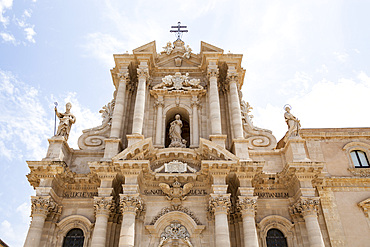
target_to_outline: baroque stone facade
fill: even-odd
[[[158,53],[154,41],[135,49],[132,54],[114,54],[115,66],[111,71],[115,89],[113,99],[102,108],[103,121],[101,125],[84,131],[78,141],[79,149],[71,149],[67,142],[68,134],[76,120],[69,104],[65,113],[59,113],[60,129],[49,141],[49,148],[46,157],[40,161],[27,161],[30,171],[27,177],[37,194],[32,197],[32,220],[26,240],[25,246],[78,246],[218,246],[222,247],[233,246],[287,246],[291,247],[322,246],[367,246],[370,241],[370,176],[368,160],[370,153],[370,128],[314,129],[301,129],[299,120],[286,108],[287,133],[279,143],[269,130],[256,127],[251,120],[251,106],[240,97],[245,71],[241,66],[242,55],[227,53],[215,46],[202,42],[199,55],[195,53],[179,39],[167,45]]]

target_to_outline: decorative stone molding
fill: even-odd
[[[156,215],[150,223],[150,225],[154,225],[157,221],[157,220],[163,216],[168,213],[177,211],[180,212],[187,214],[197,225],[201,225],[201,223],[199,220],[192,211],[187,208],[180,205],[176,206],[177,205],[171,205],[173,206],[163,208],[158,215]]]
[[[283,233],[287,240],[288,244],[288,246],[294,246],[294,224],[285,218],[281,216],[277,215],[271,215],[262,219],[258,225],[259,230],[261,239],[262,239],[262,247],[266,247],[267,245],[266,241],[267,233],[270,229],[274,228],[279,230]]]
[[[31,214],[32,216],[37,214],[40,215],[40,214],[45,216],[46,217],[50,211],[58,211],[59,208],[56,202],[49,196],[44,197],[38,196],[32,196],[31,199]]]
[[[193,246],[190,241],[190,235],[188,231],[185,226],[181,225],[179,222],[175,221],[163,229],[165,230],[161,233],[161,241],[159,245],[157,246],[159,247],[163,246],[165,243],[172,239],[176,240],[180,240],[186,244],[186,245],[191,247]]]
[[[108,216],[110,212],[114,212],[115,208],[115,204],[113,202],[113,197],[94,197],[94,204],[95,214],[98,215],[100,214]]]
[[[290,213],[293,215],[300,214],[304,217],[309,216],[313,216],[311,215],[317,216],[318,211],[319,199],[318,197],[301,197],[299,200],[290,207]]]
[[[127,212],[131,212],[136,213],[137,211],[141,211],[144,209],[142,200],[139,196],[138,194],[132,195],[130,195],[120,194],[120,212],[122,213]]]
[[[200,79],[189,79],[189,73],[184,74],[186,75],[181,75],[181,72],[176,72],[175,75],[168,75],[163,78],[162,77],[162,82],[153,87],[153,91],[154,90],[164,89],[168,91],[173,90],[180,90],[203,89],[203,88],[200,84]]]
[[[209,209],[212,213],[216,213],[221,212],[228,213],[229,210],[231,206],[230,195],[231,194],[211,194],[211,196],[209,202]]]
[[[142,78],[149,79],[149,71],[148,66],[143,65],[139,65],[139,67],[137,69],[137,74],[138,78]]]
[[[156,100],[154,104],[154,105],[156,108],[160,107],[164,107],[164,101],[162,100]]]
[[[349,170],[354,176],[365,177],[370,177],[370,168],[348,168],[348,172]]]
[[[364,213],[367,218],[370,218],[370,198],[368,199],[367,199],[359,203],[358,202],[358,206],[362,209]]]
[[[257,204],[256,206],[257,201],[257,197],[251,197],[239,196],[238,207],[239,208],[241,212],[243,217],[245,216],[249,216],[254,217],[256,212]]]

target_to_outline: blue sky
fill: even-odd
[[[279,141],[287,129],[283,116],[283,106],[288,103],[293,106],[292,113],[300,119],[303,128],[354,127],[365,127],[370,125],[370,117],[366,110],[370,103],[370,62],[369,1],[342,1],[338,0],[302,1],[253,1],[249,0],[231,1],[216,0],[160,1],[99,1],[95,0],[83,1],[0,0],[0,112],[0,238],[12,246],[22,246],[30,220],[30,195],[34,193],[25,176],[29,171],[24,160],[40,160],[46,155],[47,139],[53,135],[53,101],[59,101],[59,110],[64,110],[64,103],[70,100],[73,104],[72,111],[78,119],[72,130],[69,141],[70,146],[77,148],[77,140],[83,129],[101,124],[100,108],[111,100],[113,91],[110,70],[114,65],[112,53],[124,53],[156,39],[158,53],[168,41],[175,41],[175,36],[169,32],[170,27],[180,21],[190,30],[182,39],[198,54],[201,40],[231,52],[244,54],[243,65],[246,71],[242,97],[253,106],[254,122],[256,126],[271,129]]]

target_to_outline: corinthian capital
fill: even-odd
[[[142,211],[143,209],[143,204],[142,200],[138,194],[130,195],[120,194],[120,209],[121,213],[127,212],[131,212],[135,213],[138,211]]]
[[[238,81],[238,74],[236,70],[234,69],[229,69],[227,72],[227,76],[226,78],[228,83],[234,82],[237,83]]]
[[[231,207],[230,194],[221,194],[219,195],[215,194],[211,194],[211,196],[209,202],[209,210],[214,213],[220,212],[224,212],[227,213]]]
[[[96,215],[103,214],[105,215],[109,215],[110,212],[114,210],[114,208],[113,197],[94,197],[94,207]]]
[[[127,69],[120,69],[118,73],[116,74],[120,81],[121,82],[127,82],[129,79],[129,73]]]
[[[209,65],[208,68],[207,73],[207,75],[210,79],[211,77],[215,77],[217,78],[219,74],[219,70],[217,66],[218,65]]]
[[[317,216],[319,202],[319,198],[317,197],[301,197],[299,200],[290,207],[290,213],[294,215],[295,214],[300,214],[304,217],[309,216]]]
[[[239,196],[238,207],[240,210],[242,214],[242,216],[250,216],[254,217],[255,215],[257,204],[256,206],[257,201],[257,197],[251,197]]]
[[[56,210],[58,210],[58,206],[56,202],[54,202],[50,196],[32,196],[31,198],[31,202],[32,216],[37,214],[41,214],[42,215],[47,216],[49,212]]]
[[[149,70],[147,65],[139,65],[138,69],[137,70],[137,75],[139,79],[142,78],[148,79],[149,77]]]

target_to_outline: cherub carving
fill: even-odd
[[[165,183],[160,183],[159,185],[163,192],[167,195],[166,198],[172,202],[170,203],[177,205],[181,204],[181,201],[185,200],[187,198],[186,194],[187,195],[193,187],[193,183],[187,183],[182,186],[184,187],[181,187],[181,183],[180,182],[179,183],[177,178],[175,178],[175,182],[172,184],[172,188],[171,186]]]
[[[185,49],[185,51],[183,55],[183,58],[185,58],[189,59],[191,56],[192,49],[191,49],[189,45],[187,45]]]
[[[163,46],[164,52],[168,55],[170,55],[173,49],[172,44],[171,42],[167,42],[167,44],[164,48]]]

